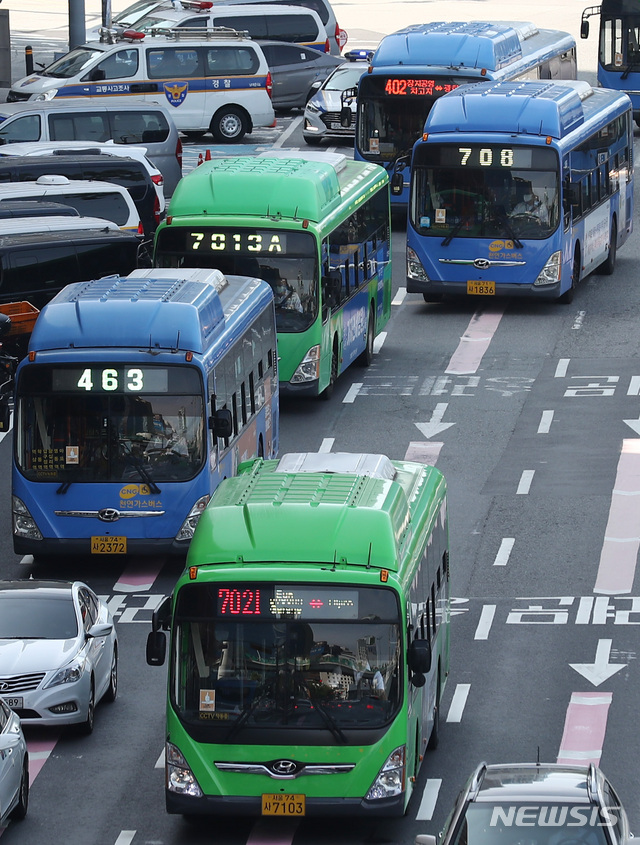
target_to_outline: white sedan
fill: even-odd
[[[26,743],[18,716],[0,698],[0,829],[9,820],[20,820],[24,818],[27,812],[29,792],[29,776],[28,755]]]
[[[107,607],[86,584],[79,582],[17,580],[0,582],[0,698],[17,713],[23,724],[51,725],[60,724],[75,724],[84,734],[93,731],[95,706],[101,700],[114,701],[117,694],[118,642],[113,620]]]

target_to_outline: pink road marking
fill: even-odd
[[[60,737],[60,734],[55,734],[50,737],[43,739],[35,740],[27,738],[27,745],[29,756],[29,780],[31,785],[43,767],[46,761],[52,752]]]
[[[601,757],[609,708],[612,700],[612,693],[598,692],[579,693],[573,692],[568,706],[565,720],[564,731],[557,760],[561,764],[587,765],[591,763],[598,765]]]
[[[410,442],[405,455],[404,459],[408,461],[413,461],[418,463],[422,463],[426,465],[435,466],[441,450],[444,444],[441,442],[418,441],[416,442]]]
[[[465,332],[445,371],[451,374],[471,374],[476,372],[499,324],[504,312],[503,310],[489,310],[485,312],[478,311],[473,315]]]
[[[130,592],[145,591],[151,589],[162,568],[163,562],[162,558],[148,560],[140,558],[131,561],[114,586],[114,591],[125,592]]]
[[[640,540],[640,439],[624,439],[613,490],[610,509],[594,592],[613,595],[632,592]]]
[[[282,819],[264,818],[257,821],[254,825],[247,841],[247,845],[291,845],[297,828],[299,823],[298,819]]]

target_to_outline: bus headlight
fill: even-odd
[[[166,784],[169,791],[198,798],[204,795],[194,775],[182,754],[172,743],[166,742]]]
[[[207,494],[196,501],[189,514],[183,523],[176,537],[177,541],[191,540],[195,531],[196,527],[201,515],[209,501],[210,496]]]
[[[319,379],[320,353],[320,346],[316,345],[309,350],[300,364],[294,373],[290,381],[294,384],[308,382]]]
[[[560,281],[561,275],[561,252],[557,251],[550,256],[542,270],[536,279],[533,286],[543,286],[556,284]]]
[[[407,247],[406,253],[407,271],[407,276],[412,279],[423,282],[429,282],[430,280],[424,268],[415,251],[411,247]]]
[[[35,540],[42,540],[43,538],[33,518],[24,503],[16,496],[12,496],[12,508],[13,534],[26,539]]]
[[[396,796],[404,792],[405,784],[405,745],[397,748],[390,754],[371,787],[366,796],[366,800],[374,800]]]

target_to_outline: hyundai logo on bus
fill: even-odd
[[[612,827],[618,824],[619,818],[616,812],[618,808],[612,807],[561,805],[534,805],[494,806],[489,826],[500,827]]]
[[[271,766],[272,771],[276,774],[283,775],[292,775],[298,770],[298,765],[294,762],[290,760],[279,760],[274,762]]]
[[[108,522],[114,522],[120,519],[120,513],[117,509],[113,508],[103,508],[98,512],[98,516],[101,521]]]

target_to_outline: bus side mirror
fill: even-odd
[[[9,396],[2,396],[0,399],[0,432],[9,432],[10,419]]]
[[[146,660],[148,665],[155,666],[160,666],[164,664],[166,652],[166,635],[161,631],[153,631],[148,634],[146,649]]]
[[[581,24],[580,35],[582,39],[587,39],[589,35],[589,20],[582,20]]]
[[[352,111],[349,106],[345,106],[341,108],[340,115],[340,123],[343,128],[350,128],[352,119]]]
[[[402,193],[404,180],[403,174],[400,172],[395,172],[391,178],[390,185],[391,193],[394,195],[399,195]]]
[[[231,410],[223,408],[213,411],[208,421],[209,428],[213,431],[215,437],[228,439],[233,435],[233,420]]]
[[[412,677],[411,681],[413,685],[419,687],[424,685],[425,681],[424,675],[430,671],[432,659],[430,640],[424,639],[413,639],[409,647],[407,658],[408,666],[412,673]]]

